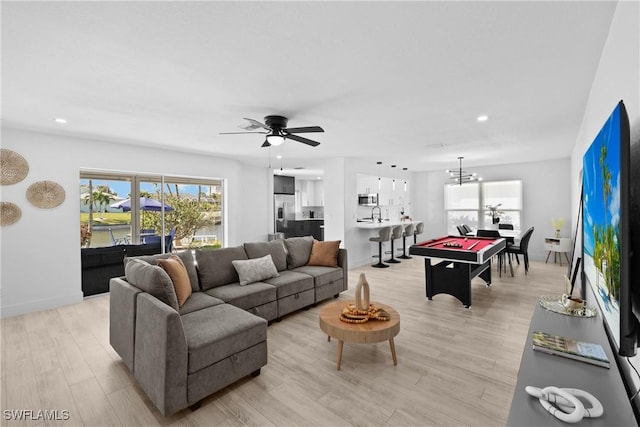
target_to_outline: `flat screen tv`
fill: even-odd
[[[608,334],[621,356],[633,356],[636,354],[639,319],[634,315],[632,298],[634,291],[631,276],[630,181],[630,137],[629,120],[624,104],[620,101],[607,120],[584,155],[583,160],[583,264],[583,277],[587,285],[592,289],[603,316]]]

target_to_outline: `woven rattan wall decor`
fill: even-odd
[[[27,175],[29,171],[29,166],[25,158],[16,152],[4,148],[0,150],[0,185],[8,185],[15,184],[23,180]]]
[[[0,226],[4,226],[13,224],[17,222],[21,217],[21,210],[18,205],[10,202],[0,202]]]
[[[39,181],[29,186],[26,192],[26,196],[30,203],[39,208],[47,209],[56,207],[63,203],[65,199],[65,190],[61,185],[52,181],[48,181]]]

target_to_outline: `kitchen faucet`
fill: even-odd
[[[375,206],[372,208],[372,212],[371,219],[373,221],[375,220],[374,213],[374,212],[377,207],[378,211],[378,215],[379,214],[378,218],[378,222],[382,222],[381,210],[380,206]]]

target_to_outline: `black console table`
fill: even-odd
[[[628,400],[622,379],[604,329],[603,321],[599,313],[595,318],[581,318],[564,315],[545,310],[538,304],[533,315],[524,350],[514,394],[507,423],[508,426],[560,426],[577,425],[600,426],[633,426],[637,425],[631,405]],[[528,385],[538,387],[555,386],[563,388],[573,388],[582,389],[594,395],[604,406],[604,415],[595,419],[586,418],[575,424],[567,424],[555,418],[541,406],[537,399],[528,395],[524,389]],[[532,347],[532,335],[535,330],[569,337],[582,341],[596,343],[602,345],[606,352],[610,362],[610,370],[582,362],[534,351]]]

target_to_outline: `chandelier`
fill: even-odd
[[[445,172],[449,174],[449,179],[451,184],[456,184],[461,185],[466,182],[478,181],[482,179],[477,176],[477,173],[473,173],[463,170],[462,165],[462,159],[465,157],[458,157],[459,161],[459,169],[449,169]]]

